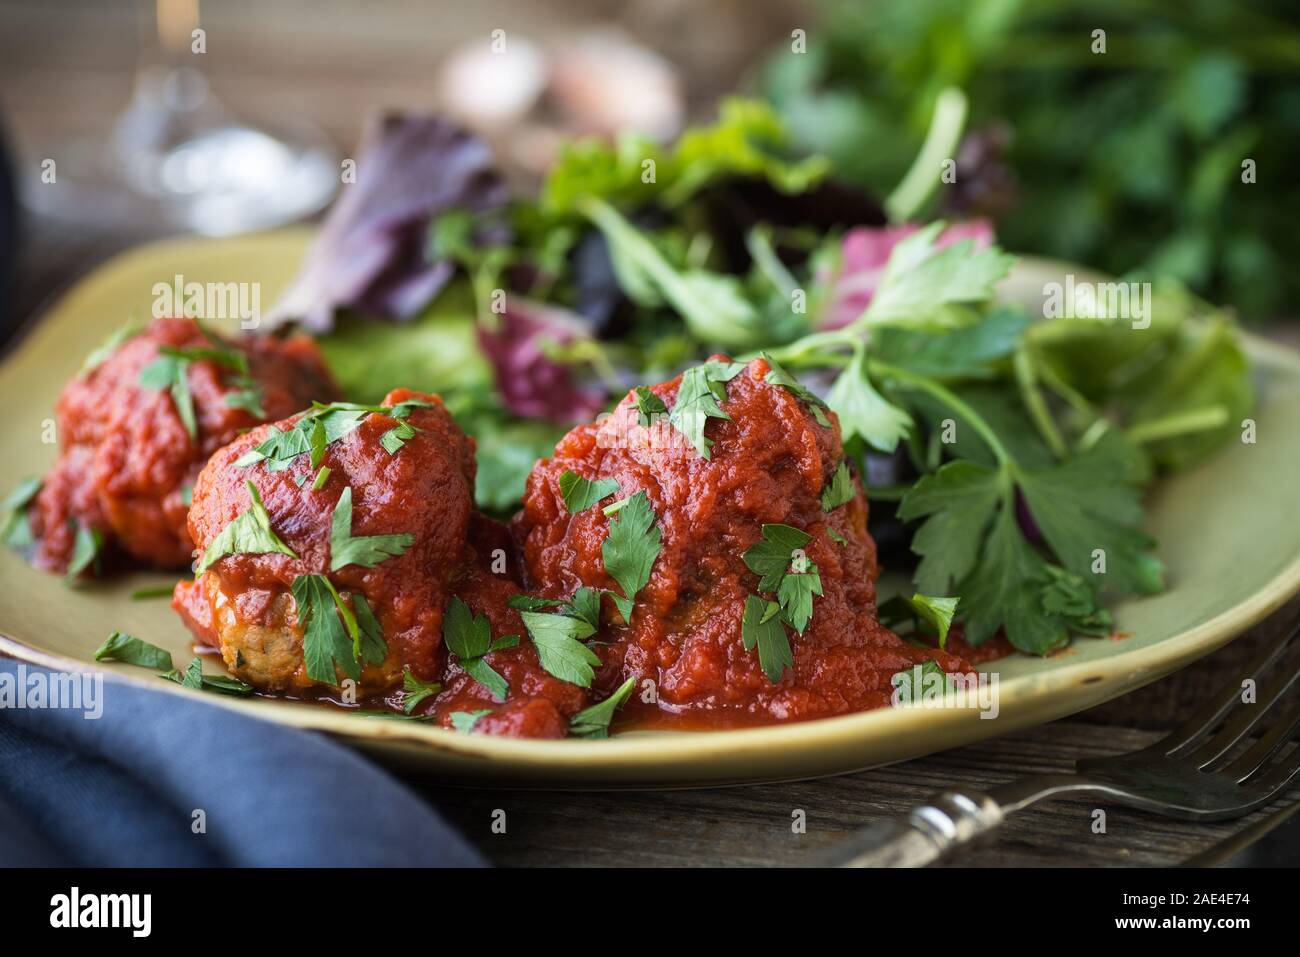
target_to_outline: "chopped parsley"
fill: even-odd
[[[898,672],[891,676],[891,683],[897,690],[897,698],[900,704],[907,704],[921,701],[926,686],[936,679],[941,680],[946,689],[949,683],[949,676],[933,659],[928,659],[922,663]]]
[[[243,388],[225,394],[223,401],[227,407],[241,409],[260,419],[264,419],[267,414],[263,405],[264,397],[260,387],[250,385]]]
[[[773,685],[779,683],[785,668],[792,666],[793,658],[787,634],[781,618],[781,607],[775,602],[751,595],[746,598],[742,623],[742,642],[746,651],[753,651],[757,646],[760,665]]]
[[[546,599],[520,594],[512,595],[508,601],[509,607],[519,610],[537,612],[552,608],[559,608],[561,614],[580,619],[589,625],[593,634],[599,627],[601,590],[588,586],[581,586],[569,600]]]
[[[96,661],[109,660],[156,669],[169,670],[173,668],[172,655],[167,651],[133,636],[114,630],[100,647],[95,651],[93,656]]]
[[[789,571],[794,552],[803,548],[812,540],[812,536],[803,531],[784,524],[763,524],[761,531],[761,539],[743,553],[742,558],[751,571],[760,576],[759,591],[774,592],[778,589],[781,579]]]
[[[244,408],[259,417],[265,416],[260,388],[250,376],[247,356],[239,350],[227,347],[200,325],[202,330],[212,344],[211,348],[177,348],[165,345],[158,348],[158,356],[141,370],[138,379],[140,385],[146,388],[170,392],[173,404],[191,440],[197,442],[197,422],[192,395],[188,383],[188,369],[194,361],[211,361],[235,373],[234,383],[241,388],[226,395],[225,402],[229,407]]]
[[[615,713],[627,700],[635,686],[636,681],[635,677],[630,677],[604,701],[576,713],[570,720],[570,731],[574,736],[588,738],[608,738],[608,729]]]
[[[79,373],[83,375],[102,365],[122,344],[140,333],[142,327],[138,322],[129,322],[115,330],[95,349],[87,356]]]
[[[426,682],[419,679],[413,674],[408,666],[404,669],[403,682],[403,689],[405,693],[403,700],[403,707],[406,714],[410,715],[418,705],[429,697],[440,693],[442,688],[441,684],[437,682]]]
[[[358,630],[353,634],[354,644],[354,654],[366,663],[377,665],[383,662],[388,653],[381,626],[364,596],[359,593],[353,593],[351,598]],[[349,624],[345,611],[340,603],[340,612],[344,614],[345,624]],[[333,597],[338,604],[338,596],[336,592]]]
[[[531,637],[542,668],[555,677],[583,687],[589,687],[594,677],[594,667],[600,665],[600,659],[582,641],[596,633],[597,626],[583,615],[566,613],[573,607],[566,604],[560,613],[548,613],[521,609],[520,615]]]
[[[662,399],[647,386],[639,386],[634,390],[635,402],[638,412],[638,424],[644,427],[648,427],[656,421],[656,417],[666,414],[668,410]]]
[[[416,435],[421,430],[405,422],[399,422],[399,424],[385,432],[381,437],[381,445],[390,455],[394,455],[403,447],[405,443]]]
[[[355,681],[360,679],[362,663],[376,665],[384,662],[387,652],[381,628],[365,598],[359,593],[353,595],[351,610],[328,579],[322,575],[302,575],[295,578],[291,588],[303,637],[303,650],[307,676],[314,681],[332,685],[337,682],[336,668]]]
[[[174,668],[158,676],[191,689],[238,696],[252,695],[256,689],[251,685],[232,677],[221,675],[205,675],[202,670],[202,659],[195,656],[184,673]]]
[[[622,588],[623,595],[608,592],[626,622],[630,624],[636,595],[649,581],[653,565],[661,550],[662,535],[645,491],[640,491],[631,496],[610,522],[608,535],[602,545],[602,557],[605,570]]]
[[[323,407],[308,412],[285,432],[272,425],[265,439],[235,462],[236,467],[246,467],[265,461],[268,471],[280,471],[288,468],[297,456],[306,453],[317,457],[328,444],[340,439],[358,427],[367,412],[344,408]],[[313,436],[316,432],[315,445],[318,452],[313,453]]]
[[[705,436],[704,431],[708,418],[730,419],[729,415],[723,411],[719,403],[727,398],[726,384],[745,368],[744,363],[709,360],[682,373],[677,396],[669,416],[669,423],[683,435],[703,458],[710,459],[713,442]]]
[[[813,598],[822,596],[823,590],[819,572],[815,564],[804,557],[794,559],[790,572],[782,576],[777,591],[777,598],[785,620],[802,635],[813,613]]]
[[[8,547],[20,551],[29,548],[34,542],[27,514],[28,508],[42,487],[42,479],[29,477],[22,480],[4,500],[0,505],[0,509],[4,514],[3,523],[0,527],[0,540]]]
[[[238,554],[260,554],[277,553],[296,558],[296,554],[273,532],[269,515],[253,482],[246,481],[251,501],[249,509],[232,520],[219,534],[205,550],[195,574],[201,574],[214,563],[227,555]]]
[[[567,470],[559,477],[559,487],[567,509],[572,515],[590,508],[619,490],[619,483],[613,479],[589,480],[571,470]]]
[[[97,529],[85,525],[75,519],[69,519],[75,527],[74,549],[65,576],[67,581],[73,582],[84,572],[91,568],[97,575],[101,570],[101,559],[105,541],[103,534]]]
[[[485,614],[474,615],[466,604],[458,597],[452,597],[443,620],[443,639],[449,650],[455,655],[460,666],[478,683],[487,689],[501,702],[509,695],[509,686],[505,679],[489,665],[483,656],[496,651],[517,646],[520,639],[518,635],[508,635],[492,640],[490,624]]]
[[[170,392],[173,405],[191,441],[197,441],[197,423],[192,395],[188,385],[187,376],[189,360],[159,349],[160,355],[140,371],[138,381],[143,388]]]
[[[776,602],[752,595],[747,600],[742,627],[742,637],[747,650],[759,649],[761,664],[773,683],[777,683],[784,668],[792,663],[792,655],[784,628],[787,624],[800,634],[804,632],[813,614],[813,598],[824,594],[818,566],[802,554],[802,550],[813,538],[808,533],[784,524],[764,524],[760,541],[747,549],[742,558],[751,571],[760,576],[758,591],[776,594]]]
[[[290,589],[295,602],[299,624],[303,633],[303,651],[307,676],[314,681],[333,685],[337,682],[336,667],[354,680],[359,680],[361,670],[348,635],[333,598],[334,592],[327,579],[320,575],[304,575],[296,577]]]
[[[847,461],[842,461],[837,468],[830,481],[823,489],[821,495],[821,503],[823,511],[828,512],[852,500],[855,494],[855,490],[851,473]]]
[[[771,368],[763,379],[768,384],[784,388],[809,406],[811,412],[818,424],[829,429],[832,425],[825,413],[826,402],[802,384],[781,366],[773,357],[766,353],[761,354]]]
[[[328,403],[314,403],[290,429],[284,431],[272,425],[265,439],[235,462],[236,467],[248,467],[264,461],[269,471],[279,471],[288,468],[299,455],[310,454],[313,469],[319,466],[326,447],[354,431],[368,414],[383,414],[399,420],[405,419],[416,407],[429,407],[433,404],[422,400],[409,400],[393,406],[365,405],[344,402]],[[390,449],[393,440],[386,442],[381,436],[381,443],[392,455],[400,445]]]
[[[953,621],[960,597],[940,597],[926,596],[918,593],[909,598],[909,603],[919,617],[931,625],[936,631],[940,648],[945,648],[947,637]]]
[[[133,601],[154,599],[167,597],[171,597],[174,593],[175,585],[170,585],[148,586],[133,590],[130,596]]]
[[[483,717],[492,713],[491,709],[481,709],[468,712],[459,711],[451,713],[449,717],[453,726],[458,732],[467,734],[471,733],[479,720]]]
[[[369,536],[351,536],[352,510],[352,490],[349,486],[344,488],[332,514],[331,525],[331,556],[330,571],[336,571],[350,564],[371,568],[391,557],[401,556],[414,542],[415,536],[409,533]]]

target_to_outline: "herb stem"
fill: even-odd
[[[1059,459],[1068,457],[1069,449],[1049,410],[1037,380],[1034,360],[1028,349],[1022,345],[1014,354],[1013,363],[1014,375],[1024,404],[1034,424],[1054,455]]]
[[[904,387],[928,393],[962,417],[976,432],[988,447],[1000,465],[1014,467],[1014,460],[988,422],[965,401],[937,381],[901,368],[868,358],[868,367],[872,376],[891,378]]]
[[[851,357],[838,350],[847,347],[857,350],[864,344],[856,329],[845,327],[807,335],[783,347],[770,348],[765,351],[783,365],[798,367],[837,365],[847,364]]]
[[[1132,426],[1125,431],[1127,438],[1138,445],[1221,427],[1228,422],[1228,411],[1223,405],[1213,405],[1167,416]]]

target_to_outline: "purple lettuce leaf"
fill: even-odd
[[[511,295],[505,313],[492,316],[494,329],[479,321],[479,345],[493,367],[498,392],[506,409],[517,416],[568,425],[591,420],[606,406],[607,398],[603,389],[579,383],[576,368],[556,361],[547,354],[548,346],[567,344],[588,334],[588,324],[580,317],[562,308]]]
[[[347,309],[378,317],[405,321],[420,312],[447,283],[456,269],[453,262],[429,259],[426,246],[431,221],[450,208],[484,212],[504,206],[508,195],[489,148],[482,140],[446,119],[425,116],[385,115],[369,126],[356,159],[356,182],[343,185],[341,195],[324,220],[298,274],[268,316],[271,323],[290,320],[317,334],[331,331],[337,310]]]

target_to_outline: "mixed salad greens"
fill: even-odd
[[[1002,631],[1016,648],[1039,655],[1061,647],[1072,634],[1103,635],[1114,629],[1104,601],[1162,589],[1162,568],[1142,527],[1141,491],[1160,472],[1188,467],[1236,435],[1253,402],[1248,364],[1231,317],[1202,304],[1172,281],[1156,285],[1145,329],[1119,318],[1044,318],[996,298],[1016,259],[998,247],[986,222],[917,224],[904,220],[940,184],[913,171],[884,203],[838,180],[826,157],[793,155],[784,126],[765,102],[731,99],[713,125],[689,130],[670,148],[638,136],[570,143],[535,196],[510,199],[481,141],[440,121],[389,119],[359,164],[363,179],[330,216],[289,299],[312,307],[286,310],[317,336],[350,400],[375,403],[394,382],[438,391],[478,445],[480,506],[502,514],[516,506],[530,468],[572,424],[589,420],[636,388],[686,372],[674,410],[641,389],[642,414],[664,412],[702,456],[714,380],[723,381],[734,363],[707,359],[768,357],[772,381],[839,417],[848,457],[868,488],[874,532],[890,565],[914,552],[917,596],[906,613],[945,635],[955,607],[974,646]],[[952,97],[934,118],[939,140],[952,134]],[[852,494],[847,472],[827,492]],[[368,242],[384,253],[357,258]]]

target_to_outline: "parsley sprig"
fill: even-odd
[[[570,720],[570,733],[576,737],[591,738],[607,738],[610,724],[617,710],[621,708],[631,694],[636,682],[636,677],[630,677],[606,699],[573,715]]]
[[[65,575],[65,581],[74,585],[83,573],[89,570],[98,575],[102,569],[102,560],[106,542],[104,534],[98,529],[87,525],[76,519],[68,519],[74,530],[74,548]]]
[[[598,631],[600,624],[600,609],[601,591],[585,585],[576,591],[572,598],[567,600],[549,600],[520,594],[511,597],[508,604],[519,612],[533,643],[543,669],[555,677],[588,688],[594,677],[594,667],[600,665],[600,660],[584,642]]]
[[[1187,384],[1206,376],[1210,394],[1237,401],[1231,373],[1208,362],[1210,343],[1231,353],[1232,341],[1216,335],[1214,320],[1200,333],[1184,320],[1174,320],[1175,331],[1145,333],[1111,323],[1062,320],[1032,325],[1023,311],[986,305],[1012,260],[994,247],[978,250],[969,241],[938,247],[942,224],[932,224],[896,246],[874,297],[861,316],[841,329],[818,332],[771,351],[787,368],[839,370],[826,399],[837,413],[850,458],[867,446],[890,453],[902,443],[921,477],[900,500],[899,518],[919,523],[911,547],[921,558],[914,577],[918,595],[959,596],[967,640],[978,645],[1002,629],[1016,648],[1042,654],[1064,645],[1071,633],[1103,633],[1111,621],[1100,605],[1102,594],[1147,594],[1161,589],[1161,566],[1149,553],[1154,544],[1141,530],[1140,485],[1147,475],[1141,446],[1163,451],[1173,441],[1222,424],[1223,416],[1204,415],[1197,395],[1190,413],[1178,408],[1178,397],[1194,393]],[[1100,362],[1141,364],[1161,371],[1119,388],[1096,384],[1117,373]],[[827,511],[851,497],[850,475],[837,473],[822,493]],[[1090,395],[1107,394],[1120,411],[1107,413]],[[1139,420],[1126,433],[1112,423],[1123,415]],[[1073,374],[1071,363],[1089,362],[1087,375]]]
[[[272,530],[270,517],[253,482],[247,480],[246,485],[250,498],[250,507],[227,524],[206,549],[196,570],[196,574],[201,574],[218,560],[231,554],[258,554],[277,553],[296,558],[296,554]]]
[[[304,660],[307,676],[314,681],[332,685],[337,683],[336,668],[355,681],[360,679],[362,664],[381,665],[388,653],[380,624],[364,596],[359,593],[351,594],[350,607],[326,575],[312,574],[297,576],[291,586],[303,639]]]
[[[590,480],[571,470],[567,470],[559,477],[559,488],[569,513],[575,514],[594,506],[604,499],[618,492],[619,484],[617,480],[611,479]]]
[[[203,673],[201,657],[194,657],[185,672],[173,668],[157,676],[194,690],[206,691],[235,696],[247,696],[253,694],[256,690],[254,686],[227,675],[208,675]]]
[[[404,668],[403,681],[403,689],[404,693],[402,704],[405,714],[410,715],[424,700],[441,692],[443,686],[438,682],[425,682],[415,676],[408,667]]]
[[[505,635],[492,640],[489,620],[484,614],[474,615],[466,604],[458,597],[453,596],[444,615],[443,624],[443,639],[451,653],[455,655],[460,666],[478,683],[490,691],[498,701],[505,701],[510,689],[507,682],[485,659],[486,655],[496,651],[516,647],[521,639],[518,635]]]
[[[3,516],[3,520],[0,524],[0,540],[5,546],[18,551],[24,551],[33,545],[34,541],[28,517],[28,509],[42,487],[42,480],[34,477],[28,477],[19,482],[0,504],[0,512]]]
[[[837,468],[830,481],[823,489],[821,495],[821,502],[823,511],[830,512],[853,499],[856,491],[847,461],[842,461]]]
[[[744,363],[710,360],[702,364],[683,371],[676,399],[669,415],[669,423],[689,441],[703,459],[710,459],[713,442],[703,434],[708,418],[730,419],[719,403],[727,399],[726,384],[744,369]]]
[[[304,454],[309,455],[312,469],[318,468],[326,448],[354,431],[369,414],[380,414],[404,421],[414,408],[431,406],[424,400],[409,400],[393,406],[367,405],[343,402],[314,403],[288,431],[271,425],[266,439],[235,461],[236,467],[248,467],[264,461],[268,471],[279,471],[289,468],[297,457]],[[387,431],[381,438],[381,445],[393,455],[420,430],[400,420],[399,425]]]
[[[812,535],[785,524],[764,524],[761,530],[761,539],[741,556],[751,571],[760,576],[758,591],[775,595],[776,601],[750,595],[746,602],[742,624],[742,640],[746,650],[758,649],[760,665],[773,683],[779,682],[784,669],[794,663],[785,625],[803,634],[813,614],[813,598],[824,594],[818,567],[801,552],[812,539]]]
[[[605,570],[622,588],[622,595],[607,591],[625,621],[630,624],[636,595],[649,582],[653,565],[662,548],[662,534],[646,493],[642,490],[629,497],[610,521],[608,534],[602,545],[602,557]]]
[[[93,654],[94,660],[99,661],[108,660],[157,669],[170,670],[174,667],[171,654],[166,650],[128,634],[114,630]]]
[[[415,542],[415,535],[407,533],[367,536],[352,536],[351,531],[353,507],[352,487],[347,486],[343,490],[331,516],[331,554],[330,571],[337,571],[348,565],[358,565],[371,569],[388,558],[402,555]]]
[[[905,520],[923,519],[912,546],[922,557],[915,578],[922,591],[944,595],[954,583],[968,618],[966,636],[978,646],[1001,628],[1015,647],[1041,655],[1065,644],[1071,630],[1093,631],[1100,619],[1096,593],[1104,582],[1121,593],[1152,593],[1160,589],[1161,564],[1147,553],[1154,542],[1137,528],[1140,512],[1138,487],[1132,481],[1131,451],[1116,432],[1110,430],[1090,449],[1061,465],[1031,468],[1021,464],[991,432],[987,437],[996,462],[990,466],[959,459],[922,478],[900,503],[899,516]],[[1034,548],[1024,533],[1017,512],[1017,494],[1022,496],[1044,540],[1044,548]]]
[[[197,421],[192,394],[188,384],[188,373],[191,363],[198,361],[210,361],[234,374],[231,382],[237,389],[224,395],[225,405],[234,408],[241,408],[260,418],[265,416],[261,388],[249,373],[248,358],[243,352],[224,344],[210,332],[200,326],[210,343],[210,347],[182,348],[160,345],[157,358],[141,369],[138,379],[140,386],[170,393],[174,407],[192,442],[198,439]],[[122,343],[123,339],[113,343],[112,348]]]

